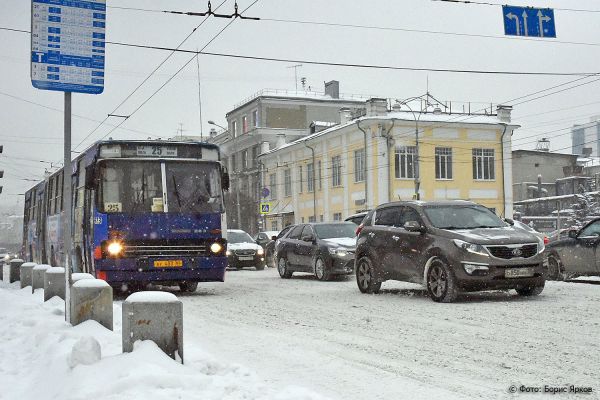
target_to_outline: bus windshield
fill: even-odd
[[[100,164],[99,211],[108,213],[121,212],[126,213],[149,212],[164,212],[166,208],[163,199],[163,182],[166,182],[167,199],[169,212],[191,212],[206,213],[223,211],[222,202],[220,176],[218,164],[214,163],[196,162],[121,160],[104,160]],[[165,176],[163,181],[161,164],[165,163]]]

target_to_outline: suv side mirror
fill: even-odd
[[[577,230],[569,230],[568,233],[568,237],[571,238],[575,239],[577,238],[578,232]]]
[[[404,225],[404,229],[410,232],[419,232],[424,233],[425,231],[425,227],[421,226],[419,222],[415,221],[406,221]]]
[[[308,236],[304,236],[300,239],[303,241],[308,242],[312,242],[314,241],[314,237],[311,235],[306,235]]]

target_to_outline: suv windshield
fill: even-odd
[[[254,243],[254,241],[250,236],[248,233],[244,232],[228,231],[228,237],[227,239],[229,243]]]
[[[463,229],[486,228],[494,228],[507,226],[501,219],[485,207],[479,206],[432,206],[423,208],[425,213],[434,227],[442,229]]]
[[[163,180],[161,168],[162,161],[150,161],[109,160],[100,162],[99,208],[101,212],[124,212],[128,213],[143,212],[164,212],[163,195]],[[218,166],[212,163],[194,162],[179,162],[169,161],[165,163],[166,178],[165,176],[169,212],[219,212],[223,209],[220,188],[220,176]]]
[[[355,233],[356,225],[352,223],[340,223],[336,224],[324,224],[314,225],[317,237],[321,239],[339,238],[346,237],[352,238],[355,237]]]

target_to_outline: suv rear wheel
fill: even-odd
[[[433,301],[438,302],[453,302],[458,297],[458,290],[456,286],[455,279],[447,263],[439,259],[435,259],[431,264],[427,272],[427,289]]]
[[[356,272],[356,278],[358,287],[361,292],[370,294],[373,293],[378,293],[381,287],[381,282],[375,282],[374,272],[373,265],[371,261],[368,257],[364,256],[358,260]]]

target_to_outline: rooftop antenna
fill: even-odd
[[[297,69],[302,66],[304,65],[302,64],[296,64],[294,65],[286,67],[289,68],[287,69],[294,68],[295,83],[295,87],[296,93],[298,90],[298,86]]]

